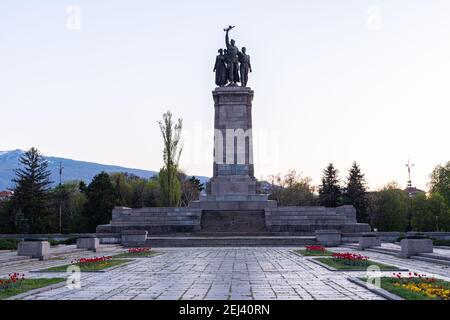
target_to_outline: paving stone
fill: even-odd
[[[64,287],[24,297],[28,300],[86,300],[103,299],[114,300],[181,299],[186,300],[215,299],[232,299],[239,300],[260,299],[264,300],[279,299],[308,299],[339,300],[362,299],[373,300],[382,298],[367,290],[348,281],[347,276],[365,276],[365,272],[333,272],[291,252],[292,248],[246,247],[232,248],[216,248],[160,248],[166,253],[149,259],[139,259],[134,263],[102,273],[86,273],[81,276],[81,289],[71,289]],[[30,273],[29,270],[37,270],[67,263],[83,256],[94,256],[87,252],[73,252],[62,260],[39,261],[30,259],[17,262],[14,266],[2,264],[0,255],[0,277],[12,272],[24,272],[28,278],[66,276],[66,273]],[[428,262],[400,258],[381,253],[364,251],[363,254],[376,261],[409,269],[413,272],[425,273],[449,280],[450,271],[449,267]],[[332,250],[341,251],[355,251],[340,247]],[[382,273],[390,276],[391,271]]]

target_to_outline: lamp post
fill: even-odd
[[[63,199],[62,180],[62,174],[64,167],[62,166],[62,162],[60,162],[59,167],[59,194],[60,198],[59,205],[59,232],[61,235],[62,231],[62,203]]]
[[[411,225],[412,213],[412,199],[413,195],[412,188],[411,173],[411,169],[414,165],[413,163],[412,165],[408,159],[406,166],[408,169],[408,177],[407,186],[408,194],[410,205],[408,217],[407,226],[407,231],[411,231],[412,227]]]

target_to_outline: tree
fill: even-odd
[[[429,185],[431,193],[439,193],[445,200],[448,206],[450,207],[450,160],[444,165],[438,165],[435,167],[430,175],[430,180]]]
[[[0,201],[0,234],[3,233],[12,233],[16,232],[15,220],[14,209],[14,201],[11,199],[7,199],[9,200]]]
[[[450,211],[443,197],[437,193],[431,193],[428,197],[424,194],[419,194],[414,197],[412,201],[413,205],[413,213],[411,221],[412,227],[414,231],[428,232],[435,231],[448,231],[450,227]]]
[[[101,172],[100,174],[96,175],[88,186],[85,192],[86,196],[86,202],[83,211],[85,230],[93,233],[98,225],[110,223],[112,210],[118,203],[116,192],[108,174],[105,172]]]
[[[118,173],[110,173],[110,180],[114,187],[118,201],[117,205],[119,206],[136,207],[132,205],[133,199],[133,190],[132,181],[141,179],[139,177],[133,174],[125,173],[122,172]]]
[[[170,111],[167,111],[163,116],[163,121],[158,121],[163,138],[164,147],[163,154],[164,166],[159,173],[159,179],[161,196],[160,201],[162,206],[179,206],[181,194],[180,186],[180,182],[178,178],[178,165],[182,150],[180,143],[182,127],[182,121],[180,118],[175,125],[172,120],[172,115]]]
[[[270,184],[268,189],[269,195],[269,199],[274,200],[281,206],[308,206],[316,204],[316,199],[314,193],[314,188],[311,184],[311,178],[307,177],[303,177],[294,170],[289,170],[283,177],[281,174],[273,175],[269,177]]]
[[[50,177],[51,173],[48,169],[48,163],[40,152],[35,148],[31,148],[19,157],[19,161],[20,167],[15,170],[15,178],[12,180],[15,184],[13,200],[14,202],[16,214],[20,216],[20,224],[24,229],[18,231],[25,232],[38,233],[48,231],[49,225],[49,203],[48,192],[51,184]]]
[[[142,195],[142,202],[143,200],[142,206],[147,207],[154,207],[158,206],[160,195],[159,181],[158,177],[152,177],[145,183]]]
[[[59,230],[59,223],[55,224],[59,221],[59,207],[61,204],[62,212],[62,233],[69,233],[78,231],[83,232],[83,225],[81,225],[83,209],[86,201],[86,197],[80,186],[81,183],[77,181],[68,181],[50,191],[52,210],[52,214],[55,218],[52,220],[56,222],[53,226],[52,230]]]
[[[179,172],[179,179],[181,182],[181,205],[184,206],[188,206],[190,202],[194,201],[199,199],[200,192],[204,190],[204,185],[200,182],[201,181],[194,176],[188,178],[183,172]]]
[[[404,191],[395,183],[390,183],[377,192],[372,193],[369,202],[368,210],[372,227],[376,228],[380,231],[405,231],[407,224],[408,198]]]
[[[368,202],[366,188],[366,182],[364,176],[361,172],[360,168],[355,161],[349,171],[349,175],[347,178],[347,185],[344,192],[343,197],[343,201],[345,205],[353,205],[356,210],[356,217],[358,222],[368,222],[367,210]]]
[[[321,180],[321,184],[319,187],[319,199],[320,205],[327,207],[336,207],[342,204],[342,193],[340,185],[339,186],[338,170],[334,168],[333,164],[331,162],[327,167],[327,168],[323,170],[323,175]]]

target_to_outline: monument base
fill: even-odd
[[[277,206],[276,201],[268,200],[268,195],[258,194],[239,194],[217,195],[210,195],[201,195],[199,201],[194,201],[190,203],[190,207],[195,208],[199,208],[203,210],[249,210],[264,210],[267,208],[274,208]]]
[[[248,176],[231,175],[229,176],[219,176],[215,177],[210,180],[211,190],[211,195],[239,195],[256,194],[257,183],[256,179]]]

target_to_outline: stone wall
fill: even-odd
[[[315,206],[303,207],[292,206],[286,207],[266,208],[265,212],[266,216],[266,224],[268,231],[277,232],[302,232],[306,234],[312,234],[317,230],[325,230],[327,229],[338,230],[344,233],[350,233],[367,232],[371,230],[369,224],[356,223],[356,212],[354,206],[343,206],[336,208],[328,208]]]
[[[127,229],[142,230],[147,230],[149,234],[156,233],[192,232],[200,231],[201,215],[202,209],[190,208],[177,208],[157,207],[134,209],[122,207],[117,207],[113,209],[111,222],[107,225],[101,225],[97,227],[97,232],[120,232]]]

